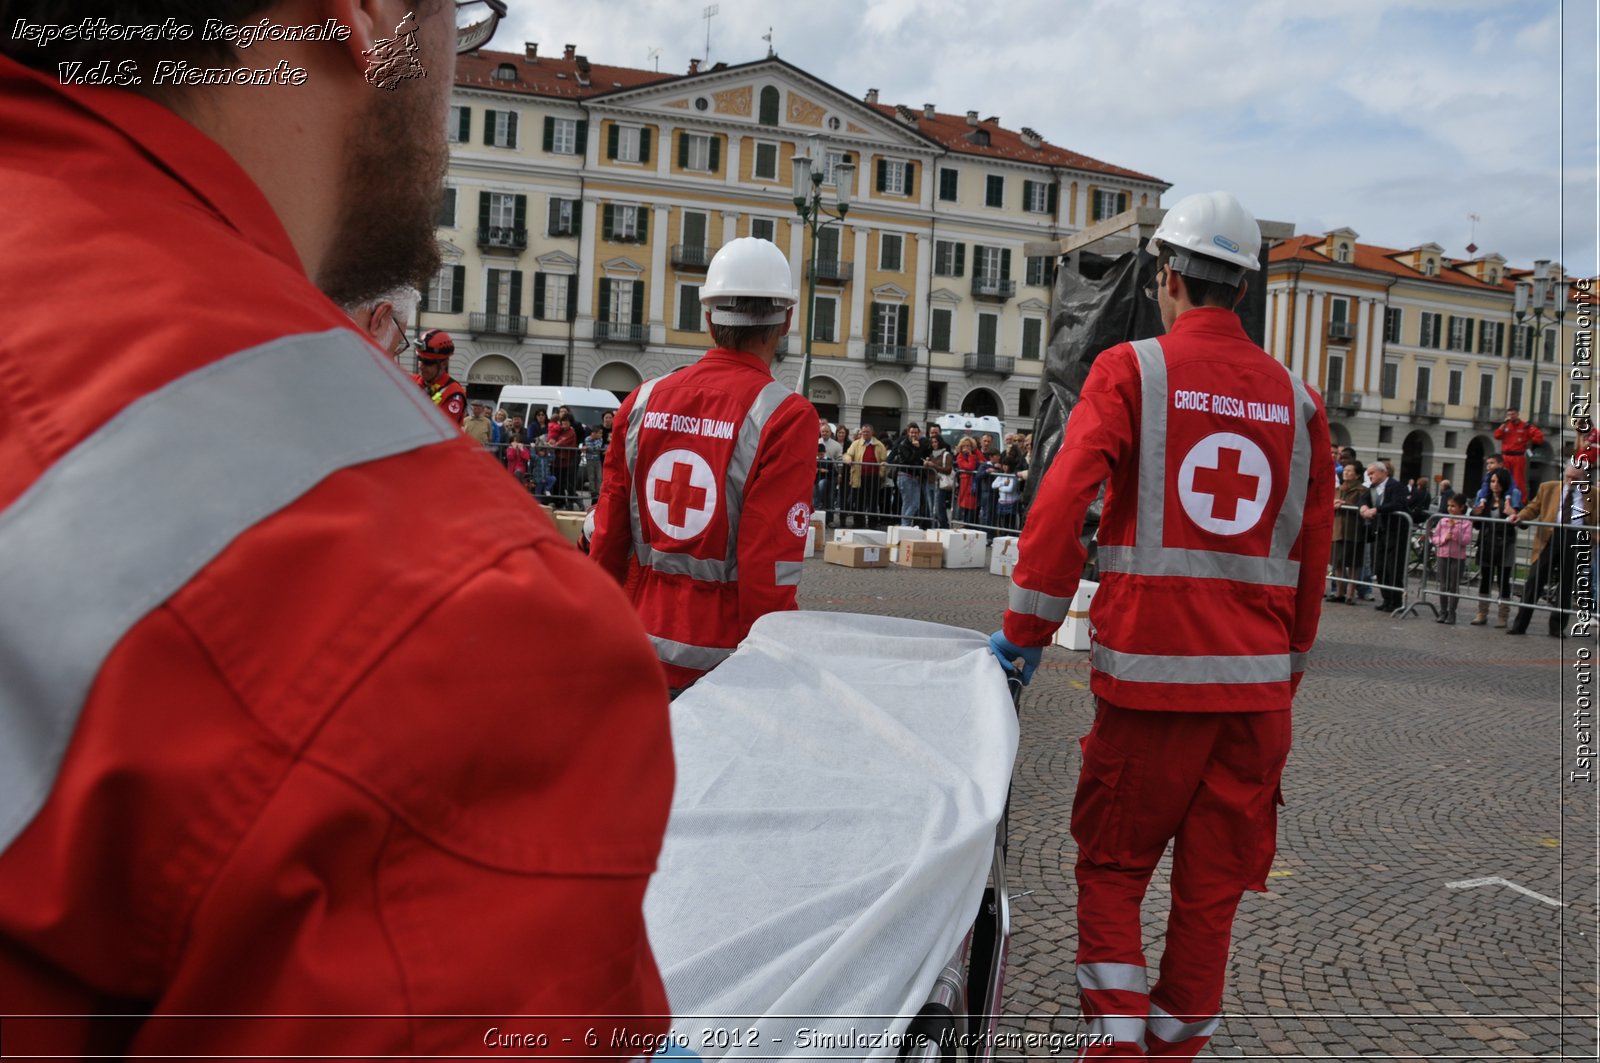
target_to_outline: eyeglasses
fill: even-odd
[[[456,53],[461,54],[475,50],[488,43],[495,33],[499,20],[507,15],[507,6],[504,0],[456,0],[456,30],[457,36]]]
[[[393,357],[398,358],[405,354],[413,345],[405,330],[397,320],[390,319],[396,330],[399,342],[392,352]]]
[[[1153,302],[1158,302],[1158,286],[1162,283],[1161,276],[1169,267],[1162,265],[1158,269],[1151,282],[1142,289],[1144,295]]]

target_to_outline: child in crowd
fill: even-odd
[[[1468,548],[1473,536],[1472,523],[1465,518],[1465,498],[1457,493],[1447,500],[1447,515],[1436,524],[1430,533],[1436,552],[1441,593],[1439,623],[1455,625],[1459,586]]]
[[[541,440],[536,443],[528,469],[527,481],[531,491],[540,502],[546,502],[555,483],[554,465],[548,444]]]
[[[1016,507],[1020,491],[1013,464],[1008,458],[1001,461],[1001,473],[995,477],[992,486],[996,493],[999,517],[998,523],[1000,527],[1007,529],[1015,529]]]
[[[531,457],[531,453],[527,445],[519,437],[505,446],[505,463],[508,471],[520,481],[526,480]]]
[[[587,486],[592,501],[597,501],[600,494],[604,456],[606,449],[606,441],[603,426],[595,425],[581,444],[582,463]]]

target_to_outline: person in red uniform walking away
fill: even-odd
[[[1500,441],[1505,466],[1511,471],[1522,498],[1530,497],[1526,474],[1528,451],[1545,442],[1544,434],[1538,426],[1521,419],[1518,408],[1512,407],[1507,409],[1504,422],[1494,430],[1494,437]]]
[[[463,423],[467,406],[467,395],[464,387],[450,376],[448,370],[449,361],[454,352],[453,339],[443,330],[435,328],[424,333],[417,344],[417,356],[418,372],[411,378],[441,411],[460,427]]]
[[[344,311],[435,271],[437,202],[447,156],[442,134],[456,53],[488,41],[504,3],[117,0],[61,31],[63,6],[51,0],[0,0],[0,243],[29,252],[0,258],[0,286],[9,296],[0,356],[0,836],[0,1042],[7,1056],[166,1058],[474,1056],[495,1037],[549,1035],[551,1054],[615,1055],[614,1034],[662,1036],[668,1020],[586,1018],[669,1012],[643,920],[642,900],[662,843],[674,780],[665,682],[642,627],[612,583],[569,547],[531,499],[442,413]],[[526,634],[485,614],[484,604],[588,619],[542,633],[541,699],[531,711],[525,696]],[[411,22],[421,75],[371,85],[367,56]],[[343,40],[202,35],[200,13],[246,31],[338,22]],[[92,71],[134,62],[143,82],[125,88],[71,84],[60,63]],[[303,72],[304,84],[219,85],[194,76],[216,69]],[[105,25],[187,28],[189,36],[104,34]],[[94,608],[64,608],[65,588],[93,588]]]
[[[1263,890],[1274,851],[1279,782],[1290,743],[1290,706],[1316,632],[1332,534],[1330,435],[1321,401],[1300,380],[1249,340],[1233,310],[1258,264],[1258,224],[1231,194],[1215,192],[1186,197],[1170,209],[1148,245],[1158,267],[1148,294],[1158,302],[1166,336],[1111,347],[1097,357],[1068,421],[1062,450],[1042,481],[1020,541],[1004,623],[990,644],[1008,671],[1019,658],[1025,681],[1069,609],[1086,558],[1080,535],[1086,510],[1104,481],[1107,493],[1098,534],[1100,585],[1091,607],[1091,690],[1097,701],[1071,817],[1079,895],[1077,981],[1090,1033],[1109,1039],[1084,1051],[1087,1058],[1194,1057],[1218,1027],[1233,916],[1244,890]],[[1142,947],[1140,906],[1150,878],[1169,843],[1173,846],[1172,899],[1159,975],[1150,980]]]
[[[777,343],[788,330],[796,300],[787,261],[772,242],[757,238],[739,238],[723,246],[711,261],[700,297],[715,346],[692,366],[643,383],[621,406],[614,421],[624,436],[608,448],[589,555],[629,590],[674,690],[685,688],[730,655],[759,616],[796,607],[816,466],[816,410],[807,400],[772,378]]]

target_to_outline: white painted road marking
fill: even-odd
[[[1566,908],[1567,904],[1526,888],[1501,877],[1486,877],[1446,883],[1446,888],[1455,889],[1469,889],[1481,886],[1492,885],[1501,885],[1551,906]]]

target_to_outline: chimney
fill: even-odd
[[[970,110],[966,112],[966,121],[969,126],[977,126],[979,123],[977,110]]]
[[[576,44],[566,44],[564,47],[563,59],[569,61],[574,60]]]
[[[876,88],[869,88],[866,93],[865,102],[872,105],[876,105],[879,101],[879,90]]]
[[[1029,127],[1023,127],[1021,131],[1021,138],[1024,144],[1028,147],[1037,150],[1042,147],[1042,138],[1036,131]]]
[[[936,111],[934,103],[924,103],[923,117],[928,120],[934,120],[936,117]]]
[[[696,75],[699,71],[700,58],[691,58],[689,62],[688,75]]]
[[[538,46],[537,42],[525,42],[525,57],[528,61],[537,62],[538,56]]]
[[[896,104],[895,109],[896,117],[905,124],[913,126],[916,124],[916,114],[909,108],[902,104]]]
[[[997,125],[1001,122],[999,116],[994,116],[993,115],[984,119],[984,123]]]
[[[579,55],[575,57],[578,84],[585,87],[589,86],[590,82],[591,67],[587,57]]]

